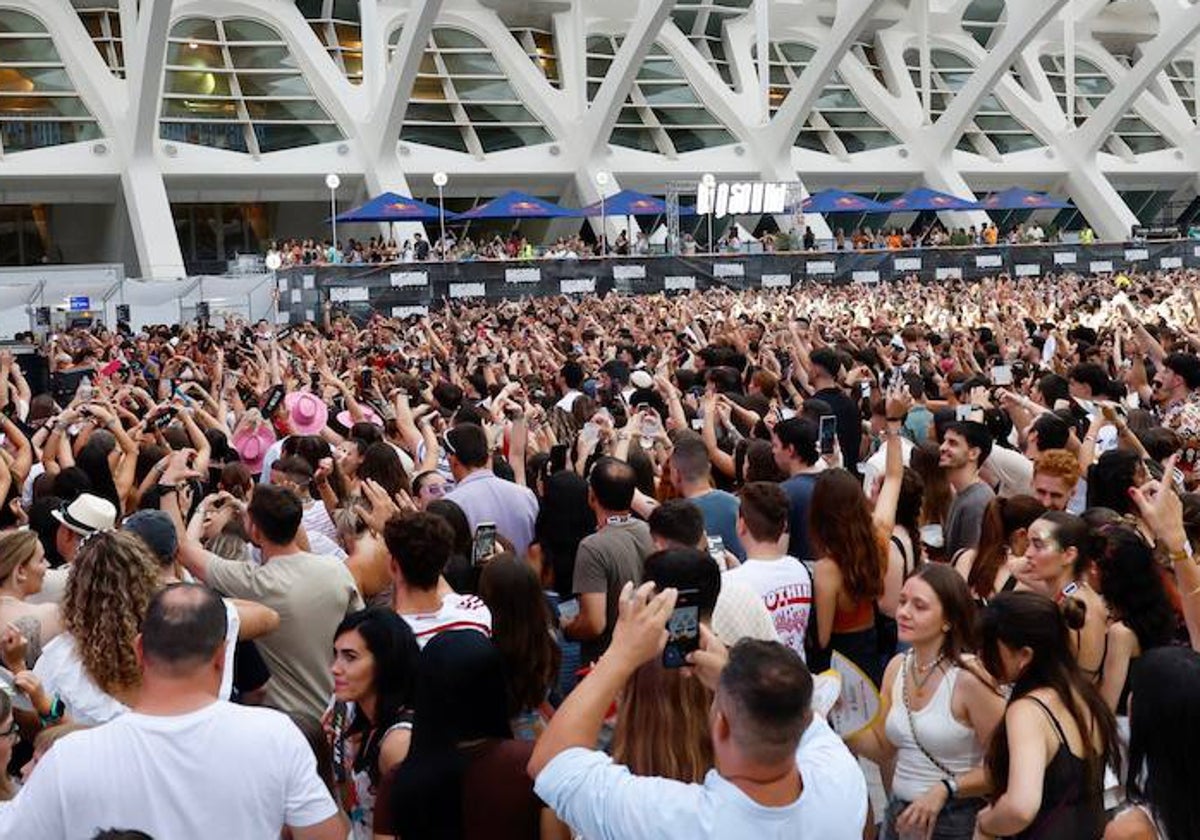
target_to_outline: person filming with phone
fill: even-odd
[[[655,595],[652,582],[637,588],[630,582],[620,592],[618,618],[610,646],[591,673],[564,702],[537,743],[527,767],[537,795],[578,834],[596,840],[631,837],[714,838],[765,836],[812,837],[833,840],[861,838],[866,812],[866,789],[860,772],[838,737],[812,712],[813,679],[799,656],[780,643],[743,640],[728,652],[706,628],[700,629],[700,649],[686,655],[693,675],[714,693],[708,721],[715,765],[700,783],[690,784],[660,777],[637,776],[594,748],[607,709],[635,672],[645,663],[666,655],[679,593],[670,587]]]

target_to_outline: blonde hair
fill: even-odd
[[[618,703],[618,714],[612,747],[613,759],[638,776],[659,776],[687,783],[699,783],[715,762],[708,717],[713,694],[695,678],[685,678],[679,670],[665,669],[656,659],[639,667],[624,689]]]
[[[23,531],[11,531],[0,535],[0,581],[7,580],[18,569],[23,565],[32,562],[36,554],[39,541],[36,533],[29,530]]]
[[[86,672],[101,689],[110,694],[140,685],[140,670],[135,651],[135,640],[151,599],[159,586],[159,567],[140,538],[127,532],[105,531],[92,534],[81,545],[68,578],[62,608],[65,628],[73,637]]]

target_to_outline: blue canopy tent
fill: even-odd
[[[984,209],[980,203],[963,199],[952,195],[925,188],[918,188],[905,193],[885,205],[894,212],[951,211],[960,211]]]
[[[831,213],[852,213],[861,214],[887,212],[889,208],[886,204],[881,203],[857,194],[838,189],[827,189],[811,195],[801,204],[801,212],[808,213],[824,214]]]
[[[584,216],[581,211],[557,205],[518,191],[510,191],[484,204],[458,215],[461,220],[484,219],[529,218],[549,219],[556,218],[578,218]]]
[[[388,222],[435,221],[439,220],[439,208],[419,200],[388,192],[375,197],[360,207],[350,210],[337,216],[338,223],[359,222]],[[447,221],[457,218],[456,214],[446,211],[445,216]]]
[[[978,202],[982,209],[994,211],[1053,209],[1058,210],[1069,209],[1074,206],[1069,202],[1054,198],[1046,194],[1017,187],[1013,187],[990,195]]]
[[[667,216],[667,204],[663,199],[633,190],[625,189],[581,209],[581,215],[590,218],[602,216],[611,217],[626,217],[626,230],[632,229],[630,218],[634,216]],[[679,216],[696,216],[695,207],[679,205]]]

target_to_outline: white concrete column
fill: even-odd
[[[1137,218],[1096,164],[1092,163],[1072,165],[1067,175],[1068,190],[1072,201],[1096,231],[1098,238],[1105,240],[1123,241],[1129,238],[1132,226],[1138,223]]]
[[[180,248],[165,184],[153,158],[130,161],[122,170],[121,180],[124,197],[136,246],[141,276],[148,278],[177,278],[186,275],[182,252]]]

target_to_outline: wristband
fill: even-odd
[[[178,484],[157,484],[156,486],[160,494],[178,493],[179,488]]]
[[[957,784],[953,777],[940,779],[941,783],[947,792],[948,799],[955,799],[957,792]]]

